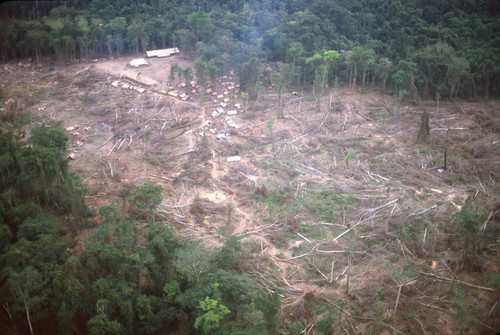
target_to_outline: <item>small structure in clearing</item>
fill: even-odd
[[[156,50],[146,51],[147,57],[160,57],[160,58],[164,57],[168,57],[172,55],[177,54],[179,53],[179,49],[175,47],[173,48],[164,49]]]
[[[134,59],[129,62],[129,65],[133,67],[139,67],[147,65],[149,65],[149,63],[143,58],[136,58],[138,59]]]

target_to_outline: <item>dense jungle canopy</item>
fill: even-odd
[[[198,60],[197,72],[208,72],[214,76],[225,73],[232,69],[240,69],[240,77],[247,71],[264,74],[268,64],[282,63],[283,76],[289,86],[311,85],[319,71],[328,71],[328,84],[392,87],[409,92],[412,97],[435,98],[437,94],[443,97],[481,97],[498,96],[500,89],[500,3],[493,0],[406,0],[366,0],[306,1],[302,0],[162,1],[114,1],[58,1],[8,2],[1,7],[0,40],[1,59],[5,60],[29,57],[36,59],[56,57],[67,62],[139,53],[151,49],[176,46]],[[244,86],[253,85],[247,78],[240,78]]]

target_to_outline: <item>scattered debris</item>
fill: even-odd
[[[100,124],[101,128],[105,130],[111,131],[113,128],[114,127],[108,124],[103,122],[103,123]]]
[[[188,95],[184,92],[183,92],[179,94],[179,99],[180,97],[182,101],[186,101],[189,97],[189,95]]]
[[[239,128],[239,126],[228,116],[226,116],[226,123],[231,127],[235,128]]]

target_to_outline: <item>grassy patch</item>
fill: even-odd
[[[350,195],[336,193],[335,191],[323,190],[318,191],[314,190],[307,190],[295,196],[291,186],[278,188],[274,186],[266,186],[267,191],[265,195],[260,199],[267,209],[270,215],[287,213],[288,214],[296,214],[302,211],[306,211],[310,214],[312,214],[315,219],[327,222],[332,222],[341,217],[343,208],[346,209],[354,205],[358,200]]]
[[[165,164],[169,161],[168,157],[165,153],[157,152],[153,153],[149,152],[150,153],[146,153],[144,158],[148,163],[153,165],[156,166],[160,165]]]
[[[335,191],[325,190],[321,190],[319,191],[309,191],[308,195],[305,198],[305,202],[304,206],[313,214],[315,219],[325,222],[333,222],[341,220],[344,213],[350,212],[346,210],[356,204],[357,200],[352,195],[337,193]]]

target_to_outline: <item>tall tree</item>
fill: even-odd
[[[328,73],[326,65],[322,64],[317,67],[315,71],[314,84],[314,91],[316,103],[316,109],[318,113],[321,111],[321,100],[323,96],[325,88],[326,88]]]
[[[124,48],[124,37],[126,33],[126,29],[127,25],[125,17],[116,17],[104,26],[107,36],[108,48],[111,54],[113,46],[114,46],[117,56],[120,57],[120,52],[122,52]],[[109,55],[112,56],[112,54]]]
[[[338,84],[338,68],[341,58],[341,53],[337,51],[333,50],[328,50],[323,52],[323,59],[328,68],[329,78],[331,83]]]
[[[455,56],[450,59],[450,61],[447,65],[446,77],[448,81],[450,89],[449,98],[453,99],[454,96],[458,95],[460,85],[463,81],[467,80],[470,75],[469,70],[470,66],[468,61],[461,57],[457,57]]]
[[[211,21],[209,13],[203,12],[199,11],[201,12],[198,12],[192,13],[187,16],[187,20],[188,26],[192,28],[194,32],[195,38],[196,41],[200,41],[200,39],[202,32],[204,32],[206,28],[210,25]]]
[[[161,193],[164,188],[160,185],[154,185],[148,182],[137,186],[136,189],[133,201],[134,205],[139,209],[144,211],[148,211],[151,217],[151,219],[154,223],[154,212],[158,205],[161,203],[162,199]]]
[[[392,63],[388,58],[384,57],[383,57],[379,59],[379,60],[376,67],[376,72],[378,76],[382,81],[382,87],[385,88],[390,73],[392,69],[393,64]]]
[[[239,69],[238,74],[240,85],[241,91],[248,93],[250,102],[256,100],[260,83],[260,77],[262,69],[262,65],[259,59],[254,57],[247,62],[241,65]]]
[[[282,63],[278,63],[276,64],[276,68],[272,73],[272,83],[276,90],[278,94],[278,99],[277,118],[279,119],[284,117],[283,114],[283,99],[282,97],[285,83],[284,64]]]
[[[31,266],[29,266],[19,271],[14,271],[10,273],[7,282],[12,296],[19,304],[23,306],[30,332],[32,335],[34,334],[33,325],[33,316],[34,308],[47,300],[48,296],[47,288],[48,278],[44,278],[36,269]]]

